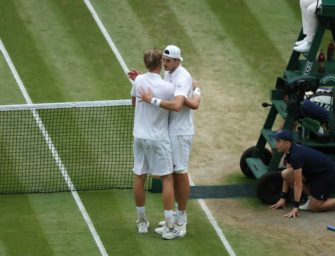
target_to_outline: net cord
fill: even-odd
[[[96,107],[121,106],[127,105],[131,105],[131,100],[112,100],[108,101],[93,101],[71,102],[67,102],[51,103],[31,104],[27,104],[5,105],[1,105],[0,107],[0,111],[26,110],[50,109],[69,108],[75,108]]]

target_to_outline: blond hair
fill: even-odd
[[[144,56],[144,63],[147,69],[150,71],[158,67],[161,67],[162,63],[162,51],[156,48],[152,48],[145,51]]]

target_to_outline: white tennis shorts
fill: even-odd
[[[173,171],[177,173],[185,173],[188,171],[189,159],[192,145],[193,137],[192,135],[179,135],[181,136],[176,136],[170,137],[172,150],[173,164]]]
[[[134,149],[134,165],[133,172],[137,175],[142,175],[144,174],[158,176],[162,176],[167,175],[173,172],[172,156],[171,145],[169,140],[150,140],[144,139],[134,138],[133,151]]]

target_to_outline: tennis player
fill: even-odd
[[[145,210],[145,195],[144,186],[147,175],[161,176],[163,188],[162,195],[165,220],[165,228],[162,234],[162,238],[167,239],[174,239],[174,218],[173,214],[174,196],[173,178],[172,176],[173,168],[171,147],[169,138],[168,127],[168,121],[169,111],[164,109],[158,108],[154,105],[159,105],[161,100],[157,100],[153,106],[142,101],[139,94],[143,90],[150,90],[156,98],[167,100],[173,98],[174,86],[160,77],[160,73],[162,65],[162,52],[157,49],[148,49],[144,55],[144,63],[149,72],[137,76],[134,82],[131,92],[132,102],[135,107],[134,128],[133,132],[134,138],[134,166],[133,170],[135,174],[134,189],[134,197],[138,216],[137,225],[139,233],[148,233],[149,224]]]
[[[175,197],[177,204],[176,224],[174,233],[176,237],[184,237],[186,234],[187,216],[186,209],[190,191],[190,186],[188,174],[188,170],[189,160],[193,138],[195,131],[193,122],[191,109],[197,109],[200,104],[200,88],[193,89],[193,84],[191,74],[180,64],[183,60],[180,49],[174,45],[168,45],[163,52],[164,80],[171,82],[175,87],[173,100],[168,100],[155,97],[153,93],[148,90],[141,90],[141,98],[145,101],[164,109],[171,110],[169,122],[169,134],[172,147],[174,178]],[[162,234],[165,230],[165,226],[154,229],[156,233]]]

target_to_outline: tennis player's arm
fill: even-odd
[[[185,96],[183,95],[179,95],[175,96],[174,100],[164,100],[157,98],[153,97],[152,91],[150,90],[145,90],[141,88],[139,89],[141,99],[146,102],[171,111],[179,112],[182,108],[185,100]]]
[[[288,190],[289,192],[290,185],[286,179],[283,179],[282,191],[281,192],[287,195],[288,195]],[[286,169],[288,172],[288,176],[289,174],[289,173],[293,173],[294,176],[294,171],[291,165],[292,164],[287,164],[287,169]],[[285,199],[287,199],[286,197]]]
[[[185,99],[185,97],[181,95],[177,95],[179,96],[175,96],[175,99],[170,101],[162,100],[160,101],[159,106],[159,107],[172,111],[178,112],[182,109]]]
[[[296,202],[300,202],[302,191],[303,186],[302,177],[302,170],[301,168],[299,169],[294,170],[294,201]]]
[[[190,98],[185,98],[184,102],[184,106],[185,106],[193,110],[197,110],[199,108],[200,104],[200,95],[194,95]]]
[[[199,108],[200,104],[201,91],[199,87],[195,86],[197,85],[196,81],[193,81],[193,94],[191,98],[187,97],[184,102],[184,105],[189,108],[193,110],[197,110]]]

